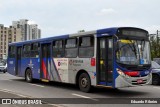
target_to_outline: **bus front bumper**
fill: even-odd
[[[124,77],[119,75],[115,80],[115,88],[129,87],[138,86],[150,84],[152,83],[152,74],[150,73],[149,75],[142,77],[128,77],[130,78]]]

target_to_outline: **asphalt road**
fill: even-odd
[[[52,104],[55,106],[60,106],[64,107],[68,106],[75,107],[80,107],[84,106],[89,107],[101,107],[105,106],[109,107],[118,107],[116,106],[118,105],[113,103],[117,103],[112,99],[112,101],[111,98],[115,98],[119,99],[120,102],[122,100],[120,99],[137,98],[159,98],[160,100],[160,86],[155,86],[151,85],[135,87],[126,88],[122,88],[117,90],[104,88],[94,88],[92,93],[85,93],[80,91],[75,85],[58,83],[54,82],[45,83],[45,82],[36,81],[33,83],[29,83],[25,82],[24,78],[18,77],[13,76],[7,73],[6,74],[0,73],[0,91],[2,92],[6,92],[12,94],[17,95],[20,97],[27,98],[47,98],[42,100],[47,103],[51,103],[53,100],[48,98],[55,98],[54,100],[61,101],[63,100],[64,102],[67,98],[67,100],[74,103],[78,100],[79,102],[79,99],[86,102],[91,102],[89,101],[95,102],[102,99],[98,99],[101,98],[110,98],[105,100],[111,100],[111,101],[113,104],[82,104]],[[160,107],[160,105],[158,104],[123,104],[117,106],[123,107],[128,107],[126,106],[135,107]],[[1,94],[0,93],[0,98],[6,98],[9,96],[1,96]],[[12,95],[9,97],[12,98]]]

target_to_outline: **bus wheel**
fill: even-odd
[[[82,73],[79,77],[79,87],[81,91],[85,92],[89,92],[91,89],[91,82],[89,77],[87,73]]]
[[[152,78],[152,84],[154,85],[158,85],[160,82],[160,77],[159,76],[154,74]]]
[[[25,76],[25,80],[28,82],[32,82],[32,71],[29,69],[27,69]]]

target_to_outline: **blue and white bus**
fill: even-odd
[[[82,92],[89,92],[92,86],[96,86],[117,88],[126,87],[139,86],[147,84],[151,84],[151,80],[152,76],[150,72],[151,61],[150,56],[150,52],[149,35],[147,31],[143,29],[131,27],[112,27],[114,28],[109,28],[86,32],[82,32],[78,33],[39,39],[21,42],[13,43],[9,43],[8,56],[8,72],[13,75],[22,77],[26,77],[25,78],[27,82],[32,82],[33,79],[38,79],[44,81],[53,81],[73,84],[77,84]]]

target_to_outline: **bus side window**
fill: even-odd
[[[78,57],[77,56],[78,50],[77,46],[78,40],[77,42],[77,38],[69,38],[71,39],[67,39],[65,42],[65,57],[72,58]]]
[[[65,41],[61,40],[57,40],[59,41],[53,41],[53,57],[58,57],[59,58],[64,57],[64,43],[63,42]]]
[[[31,45],[30,44],[26,44],[25,46],[24,44],[23,51],[23,57],[27,57],[26,58],[30,57]]]
[[[15,58],[15,46],[9,46],[9,58]]]
[[[83,37],[80,37],[79,40],[79,57],[90,58],[94,56],[94,37],[92,36],[87,36]]]
[[[31,57],[35,57],[38,58],[39,56],[39,43],[32,43],[31,46],[31,54],[32,52]]]

